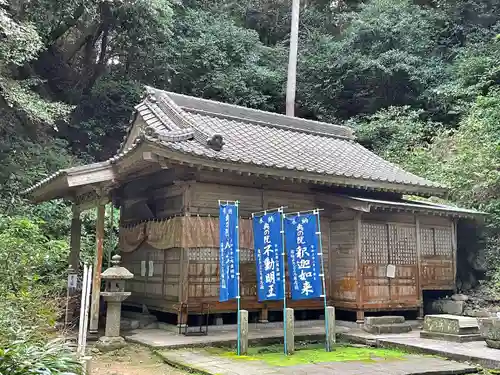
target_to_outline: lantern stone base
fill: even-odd
[[[103,336],[97,341],[96,346],[101,352],[108,352],[120,349],[126,346],[126,342],[123,337],[120,336],[114,337]]]
[[[496,349],[500,349],[500,319],[496,317],[492,318],[478,319],[480,334],[481,332],[481,337],[485,340],[488,347]]]
[[[500,341],[495,340],[485,339],[487,346],[494,349],[500,349]]]

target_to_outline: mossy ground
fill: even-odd
[[[407,353],[398,350],[351,346],[342,344],[335,346],[334,351],[330,352],[326,352],[322,344],[315,344],[299,348],[293,355],[285,356],[283,353],[283,346],[251,347],[246,356],[237,356],[235,352],[222,348],[208,348],[207,351],[211,354],[238,360],[260,360],[272,366],[292,366],[304,364],[327,362],[360,361],[366,362],[370,361],[393,360],[402,360]]]

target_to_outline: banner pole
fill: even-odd
[[[325,276],[324,260],[322,243],[322,239],[320,223],[320,217],[319,210],[315,210],[314,213],[317,217],[317,231],[319,247],[321,252],[319,254],[321,257],[322,286],[323,290],[324,310],[325,324],[326,340],[325,338],[326,352],[330,352],[331,350],[328,339],[329,336],[327,306],[327,302]]]
[[[284,220],[283,206],[279,210],[280,214],[281,224],[281,230],[280,230],[282,242],[282,250],[283,268],[282,272],[283,284],[283,319],[284,341],[284,354],[288,356],[287,349],[287,328],[286,330],[287,319],[286,308],[287,310],[286,291],[286,272],[285,253],[286,255],[285,246]]]
[[[239,251],[240,253],[239,242],[239,201],[235,201],[236,217],[236,262],[238,267],[236,277],[237,275],[237,286],[238,290],[237,301],[237,355],[240,356],[240,331],[241,327],[240,314],[240,310],[241,306],[240,302],[241,298],[240,279],[240,256]]]

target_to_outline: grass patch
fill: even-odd
[[[262,347],[253,347],[249,348],[248,354],[244,356],[237,356],[234,351],[228,352],[227,349],[219,348],[207,348],[206,350],[211,354],[236,360],[255,360],[262,361],[272,366],[292,366],[306,364],[328,362],[360,361],[365,362],[371,362],[389,360],[402,360],[408,354],[399,350],[343,345],[336,345],[333,352],[326,352],[322,344],[317,344],[298,349],[293,355],[285,356],[283,353],[283,346],[277,345]]]

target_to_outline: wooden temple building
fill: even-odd
[[[120,209],[120,249],[123,265],[136,275],[126,286],[133,293],[126,303],[177,315],[181,324],[181,307],[187,304],[191,312],[207,302],[214,313],[232,312],[236,311],[236,302],[218,303],[219,270],[218,200],[240,200],[240,243],[242,308],[260,313],[260,319],[265,321],[269,311],[282,309],[281,302],[261,304],[257,301],[251,213],[286,205],[285,212],[321,208],[321,223],[328,303],[339,309],[355,311],[359,320],[369,311],[413,310],[422,312],[423,290],[455,290],[458,219],[478,216],[477,212],[453,207],[407,200],[405,196],[446,196],[445,187],[412,174],[374,154],[357,143],[350,128],[271,113],[163,91],[147,87],[146,97],[137,107],[120,149],[114,157],[103,162],[60,170],[27,190],[25,194],[35,203],[60,198],[73,201],[73,213],[70,263],[77,269],[80,244],[80,212],[98,206],[96,266],[101,269],[105,204],[111,202]],[[97,330],[99,272],[95,276],[90,330]],[[323,301],[310,300],[287,303],[295,309],[320,309]]]

